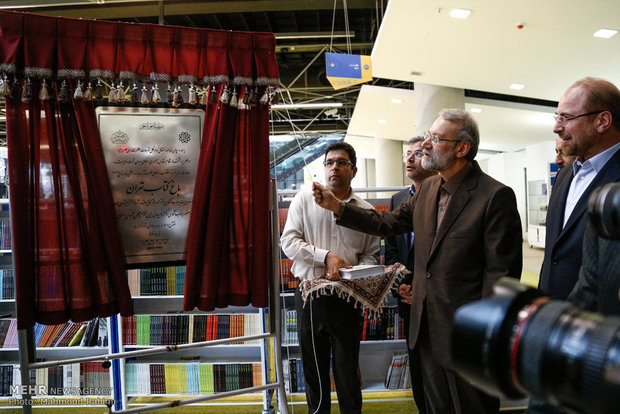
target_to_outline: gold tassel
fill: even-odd
[[[130,98],[131,103],[136,103],[141,102],[141,98],[138,92],[138,88],[134,81],[132,88]],[[142,91],[142,95],[144,95],[146,90],[145,86],[143,86]]]
[[[236,89],[235,87],[233,90],[233,95],[230,101],[230,104],[228,104],[232,107],[238,107],[238,99]]]
[[[251,101],[252,93],[250,89],[246,86],[244,86],[244,89],[242,102],[246,105],[250,105]]]
[[[74,92],[73,96],[75,100],[79,100],[83,99],[84,94],[83,93],[82,86],[80,80],[78,80],[78,82]]]
[[[280,91],[279,89],[275,89],[269,94],[270,100],[269,104],[272,105],[274,105],[278,103],[279,99],[279,95]],[[271,87],[270,89],[272,89]]]
[[[167,95],[166,97],[168,105],[172,106],[174,101],[174,95],[169,84],[168,83],[167,90]]]
[[[212,85],[212,88],[210,92],[209,93],[209,97],[208,102],[211,104],[217,104],[218,100],[217,93],[218,93],[215,85]]]
[[[43,78],[39,92],[39,94],[38,96],[41,101],[46,101],[50,98],[48,89],[45,78]]]
[[[102,100],[103,98],[103,87],[99,78],[97,81],[97,84],[95,88],[95,99],[98,100]]]
[[[249,105],[252,106],[256,106],[258,103],[259,99],[258,92],[257,88],[253,88],[253,89],[251,93],[250,101]]]
[[[6,75],[2,76],[4,77],[0,77],[0,97],[5,97],[9,95],[10,93],[10,86]]]
[[[116,87],[113,81],[110,86],[108,97],[109,104],[110,103],[115,103],[116,101]]]
[[[126,98],[124,89],[122,81],[117,85],[116,100],[117,102],[122,103],[126,101]]]
[[[87,101],[91,101],[93,98],[93,93],[92,89],[91,82],[88,82],[88,84],[84,91],[83,98],[83,99]]]
[[[189,104],[194,105],[195,105],[198,103],[196,90],[193,84],[194,83],[192,83],[189,88]]]
[[[152,87],[152,89],[151,102],[155,104],[159,103],[161,101],[161,97],[159,91],[159,89],[157,83]]]
[[[22,94],[21,98],[22,102],[26,103],[29,102],[32,96],[32,90],[30,78],[27,78],[24,82]]]
[[[182,95],[182,91],[179,85],[175,89],[173,96],[173,106],[176,107],[177,107],[184,103],[184,100]]]
[[[60,102],[68,102],[70,98],[69,91],[65,80],[63,80],[60,90],[56,99]]]
[[[209,89],[207,84],[207,87],[202,89],[200,95],[200,104],[206,106],[208,103],[208,98],[209,94],[208,91]]]
[[[222,94],[220,97],[219,101],[224,104],[228,104],[229,103],[229,99],[228,88],[226,85]]]

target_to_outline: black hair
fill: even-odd
[[[328,152],[336,150],[343,150],[347,152],[349,156],[349,159],[355,168],[357,159],[356,157],[356,153],[353,147],[349,144],[343,141],[339,141],[331,144],[326,147],[325,152],[325,157],[327,156]]]

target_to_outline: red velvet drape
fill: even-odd
[[[181,83],[198,82],[204,90],[215,91],[209,95],[190,224],[187,236],[187,268],[184,309],[212,310],[214,306],[253,304],[260,307],[267,305],[269,255],[268,194],[268,117],[267,92],[278,84],[278,70],[275,58],[275,39],[272,34],[235,32],[46,17],[23,13],[0,11],[0,95],[7,96],[7,132],[17,291],[18,323],[20,329],[32,326],[35,321],[47,324],[60,323],[70,318],[76,321],[120,312],[125,315],[133,313],[124,271],[124,261],[92,101],[81,101],[73,92],[78,80],[83,84],[96,79],[168,81]],[[39,89],[54,89],[62,101],[38,99]],[[68,83],[70,94],[60,94],[61,82]]]
[[[59,103],[53,100],[44,101],[32,100],[26,104],[9,96],[6,100],[11,212],[13,228],[17,301],[18,328],[23,329],[34,325],[34,321],[45,324],[58,324],[68,320],[81,321],[98,316],[108,316],[118,313],[129,315],[134,312],[125,274],[122,248],[115,219],[113,203],[92,102]]]

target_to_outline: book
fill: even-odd
[[[342,279],[351,280],[367,277],[380,275],[384,274],[384,267],[381,265],[358,265],[351,268],[340,268],[339,270],[341,274]]]

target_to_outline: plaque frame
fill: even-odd
[[[95,109],[109,179],[127,268],[147,267],[156,264],[164,265],[183,264],[186,252],[185,247],[201,145],[205,113],[202,109],[180,108],[118,107],[100,106]]]

